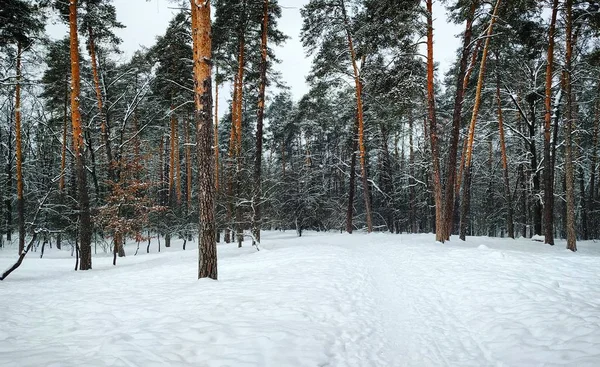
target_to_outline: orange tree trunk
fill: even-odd
[[[549,31],[549,35],[546,72],[544,133],[544,231],[545,243],[554,245],[554,237],[553,228],[554,216],[553,212],[554,208],[554,171],[551,156],[551,134],[552,112],[552,82],[554,58],[554,44],[555,32],[558,4],[558,0],[553,0],[552,14]]]
[[[259,94],[258,98],[257,115],[256,148],[254,171],[254,188],[252,204],[253,204],[253,218],[252,229],[254,238],[252,242],[260,242],[260,232],[262,219],[260,202],[262,195],[261,185],[262,177],[261,173],[262,169],[263,124],[264,115],[266,82],[267,62],[267,47],[268,37],[267,37],[269,18],[268,12],[269,0],[263,0],[263,24],[262,22],[260,77]]]
[[[366,153],[364,134],[364,123],[363,104],[362,93],[363,85],[357,63],[355,50],[345,7],[344,1],[342,0],[341,4],[343,13],[345,30],[353,69],[353,76],[355,84],[356,101],[357,105],[358,136],[359,159],[361,170],[363,188],[363,192],[365,204],[367,230],[369,233],[373,230],[371,202],[369,186],[367,172]]]
[[[210,1],[196,0],[191,0],[192,16],[193,59],[194,63],[195,117],[197,132],[198,180],[199,212],[199,255],[198,278],[207,278],[217,279],[217,255],[214,198],[215,194],[214,177],[214,158],[212,146],[213,142],[212,135],[212,102],[211,69],[212,65]]]
[[[241,192],[242,150],[242,132],[243,110],[243,92],[245,60],[245,36],[243,27],[241,25],[240,34],[238,62],[236,103],[234,107],[236,111],[235,117],[236,133],[235,151],[236,165],[234,185],[234,192],[237,199]],[[235,224],[236,238],[238,243],[238,247],[242,247],[243,238],[242,217],[242,207],[236,203],[235,208]],[[245,10],[245,0],[244,3],[244,9],[241,14],[243,14]]]
[[[93,31],[91,27],[88,27],[89,45],[89,52],[91,61],[92,72],[97,102],[98,111],[100,119],[100,124],[103,143],[105,147],[108,169],[108,175],[109,179],[114,180],[115,178],[112,154],[110,142],[110,135],[109,128],[103,108],[103,103],[96,57],[94,38]]]
[[[454,188],[456,180],[456,173],[457,157],[459,140],[462,110],[466,86],[464,83],[468,65],[469,51],[472,35],[472,28],[475,12],[479,4],[479,0],[473,0],[469,12],[466,23],[466,27],[463,39],[463,43],[459,68],[456,84],[456,89],[452,125],[452,132],[450,142],[450,148],[446,168],[447,176],[446,180],[444,204],[444,220],[443,235],[445,240],[449,240],[452,230],[454,213],[455,193]]]
[[[71,0],[69,8],[70,50],[71,72],[71,113],[73,140],[73,152],[75,156],[75,167],[77,178],[77,185],[79,205],[79,270],[88,270],[92,268],[91,249],[92,225],[90,211],[85,162],[84,145],[80,108],[80,78],[77,21],[77,0]]]
[[[434,82],[433,36],[433,23],[432,0],[426,0],[427,10],[427,88],[428,114],[430,146],[433,164],[433,170],[432,175],[434,196],[435,208],[436,241],[445,242],[443,224],[443,212],[444,208],[442,200],[442,188],[439,157],[438,147],[437,126],[435,107]]]
[[[16,72],[15,105],[15,132],[16,144],[15,148],[16,152],[16,168],[17,190],[17,208],[19,240],[18,251],[19,255],[21,255],[25,248],[25,209],[23,192],[22,155],[21,121],[21,60],[22,46],[20,42],[18,42],[17,49]]]
[[[463,93],[465,93],[472,74],[477,57],[482,42],[481,38],[477,43],[471,57],[470,63],[463,81]],[[458,175],[456,176],[455,193],[456,198],[459,194],[461,185],[461,181],[463,174],[465,163],[466,152],[468,141],[466,138],[463,142],[461,157],[461,161],[459,167]]]
[[[481,102],[481,94],[483,87],[483,82],[485,74],[485,70],[490,41],[501,0],[497,0],[494,9],[486,35],[487,37],[484,45],[482,57],[480,64],[479,74],[477,83],[475,99],[469,129],[464,171],[464,180],[463,193],[461,203],[461,213],[460,238],[466,240],[466,233],[470,203],[470,184],[472,152],[473,148],[475,127]]]

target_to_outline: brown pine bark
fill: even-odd
[[[409,227],[411,233],[418,233],[418,226],[416,218],[416,194],[415,165],[414,142],[413,133],[414,135],[414,117],[412,107],[409,111],[409,148],[409,165],[408,169],[409,173],[409,177],[408,181],[409,185]]]
[[[65,94],[63,110],[63,127],[62,136],[61,159],[61,175],[59,181],[59,191],[63,191],[65,186],[66,164],[67,142],[68,120],[68,111],[69,93],[67,88],[65,88]],[[68,82],[68,77],[65,77],[65,82]]]
[[[219,98],[219,85],[218,80],[215,84],[215,99],[214,104],[215,102],[214,131],[214,144],[215,166],[215,184],[216,192],[219,193],[219,139],[218,126],[219,120],[218,113],[219,113],[218,109],[219,105],[218,106]],[[218,66],[216,66],[216,76],[218,76]]]
[[[94,86],[100,120],[101,133],[107,160],[107,165],[108,178],[112,180],[116,179],[110,141],[110,133],[108,124],[103,107],[103,101],[101,92],[99,75],[97,63],[93,30],[90,25],[88,28],[89,48]]]
[[[235,152],[236,164],[234,186],[234,191],[237,197],[241,194],[242,155],[242,132],[243,110],[243,94],[245,63],[245,31],[242,20],[239,33],[239,48],[238,61],[237,82],[236,86],[237,90],[235,107],[236,111],[235,117],[236,133]],[[236,203],[235,208],[235,233],[238,244],[238,247],[242,247],[243,238],[242,215],[242,206]],[[242,16],[245,16],[245,0],[243,2]]]
[[[552,10],[552,14],[549,31],[549,36],[547,58],[545,89],[545,108],[544,131],[544,230],[545,244],[554,245],[554,171],[552,164],[551,151],[551,135],[552,113],[552,85],[554,61],[554,43],[556,22],[558,6],[558,0],[553,0]]]
[[[113,266],[116,266],[116,260],[121,248],[123,240],[122,235],[119,231],[116,231],[113,236]]]
[[[462,177],[464,176],[463,172],[464,172],[466,153],[468,143],[468,139],[465,138],[463,142],[461,157],[461,160],[458,173],[456,177],[455,190],[455,198],[458,197],[460,190]],[[467,87],[471,77],[477,57],[480,48],[483,40],[481,38],[476,44],[475,48],[472,53],[470,63],[463,81],[463,93],[466,93]]]
[[[253,243],[260,242],[260,233],[262,222],[261,204],[262,192],[261,188],[262,174],[263,121],[264,117],[265,98],[267,63],[267,51],[269,15],[268,13],[269,0],[263,0],[263,21],[261,31],[261,51],[260,76],[257,115],[256,148],[255,164],[254,167],[254,193],[252,201],[253,207],[253,218],[252,222],[253,239]]]
[[[17,207],[18,227],[19,237],[18,252],[20,256],[25,248],[25,206],[23,193],[24,189],[23,181],[22,166],[23,159],[22,152],[21,123],[21,63],[22,45],[18,41],[17,48],[16,73],[15,102],[15,138],[16,142],[15,151],[16,161]]]
[[[192,165],[191,152],[189,126],[189,122],[186,118],[185,129],[185,155],[186,177],[186,201],[188,213],[191,212],[192,198],[192,168],[191,163]]]
[[[596,209],[597,205],[596,180],[597,171],[596,166],[598,159],[598,148],[600,124],[600,99],[597,99],[595,104],[594,111],[593,143],[590,166],[590,178],[588,200],[587,199],[588,211],[590,214],[588,227],[592,230],[592,235],[594,239],[598,234],[596,218],[597,218]],[[600,92],[600,82],[598,86]]]
[[[443,211],[444,211],[440,164],[437,130],[437,123],[435,107],[434,80],[433,36],[433,23],[432,0],[426,0],[427,12],[427,92],[429,135],[432,164],[432,183],[435,208],[435,215],[436,241],[443,243],[445,241],[444,232],[444,220]]]
[[[363,192],[365,204],[367,229],[368,233],[371,233],[373,229],[372,216],[372,211],[369,184],[367,173],[366,152],[364,134],[364,118],[362,92],[363,86],[356,58],[356,54],[350,29],[349,21],[347,15],[344,0],[341,0],[341,5],[345,29],[353,70],[353,75],[355,86],[357,108],[358,130],[358,140],[359,158],[363,187]]]
[[[498,75],[497,80],[496,93],[498,124],[502,161],[504,185],[507,215],[506,219],[507,221],[507,227],[508,237],[515,239],[514,229],[513,208],[512,196],[509,179],[508,163],[506,149],[503,115],[500,93],[500,79]],[[499,59],[497,56],[497,62]]]
[[[175,152],[177,148],[176,139],[177,120],[173,111],[175,107],[171,106],[170,129],[169,142],[170,140],[169,163],[169,200],[169,204],[172,206],[174,203],[176,189],[175,182],[175,173],[176,169]]]
[[[346,230],[350,235],[353,231],[353,223],[354,205],[355,189],[356,167],[356,153],[358,149],[358,118],[355,118],[355,122],[352,137],[351,150],[351,156],[349,177],[348,198],[347,210],[346,223]]]
[[[175,132],[175,149],[174,153],[175,157],[175,187],[177,203],[178,207],[181,203],[182,199],[182,188],[181,165],[181,161],[180,152],[179,145],[180,147],[179,138],[179,129],[176,125]]]
[[[80,108],[80,78],[77,21],[77,0],[71,0],[69,4],[70,53],[71,69],[71,111],[73,142],[73,150],[75,157],[79,211],[79,270],[88,270],[92,268],[91,249],[92,226],[85,165],[84,144]]]
[[[238,90],[237,86],[238,82],[238,73],[234,77],[233,90],[232,107],[231,116],[232,120],[231,125],[228,155],[227,170],[227,197],[226,226],[224,236],[224,241],[229,244],[233,239],[232,231],[234,226],[233,222],[234,202],[233,204],[234,186],[235,174],[234,163],[236,155],[237,131],[237,96]]]
[[[567,104],[565,134],[565,155],[566,205],[566,221],[567,243],[567,249],[577,252],[576,237],[575,212],[574,178],[573,155],[572,138],[574,119],[574,99],[572,85],[572,58],[573,44],[572,40],[573,36],[572,27],[573,23],[572,14],[573,0],[566,0],[565,13],[566,11],[566,54],[565,59],[566,63],[565,68],[565,83],[567,98]]]
[[[211,27],[210,1],[191,0],[192,12],[192,29],[193,47],[195,103],[195,113],[197,132],[197,138],[199,205],[199,255],[198,278],[207,278],[217,279],[217,257],[215,211],[214,204],[215,191],[214,178],[215,180],[212,129],[212,99],[211,74],[212,70]]]
[[[159,155],[159,159],[158,186],[159,190],[158,199],[159,204],[163,206],[166,205],[166,200],[164,200],[165,192],[164,194],[165,188],[165,168],[164,145],[164,138],[162,135],[160,138],[158,153]]]
[[[466,232],[470,202],[470,193],[472,150],[473,150],[474,136],[475,129],[481,102],[481,94],[483,87],[488,50],[493,30],[501,0],[497,0],[493,12],[487,31],[480,66],[475,98],[471,120],[469,127],[468,141],[466,151],[464,174],[465,177],[463,191],[461,214],[460,239],[464,241],[466,238]]]
[[[450,148],[446,168],[447,176],[446,181],[444,203],[444,220],[443,235],[445,240],[449,240],[452,232],[454,212],[455,196],[454,187],[456,183],[456,169],[462,110],[466,86],[465,84],[469,55],[469,51],[472,35],[472,28],[475,12],[479,4],[479,0],[473,0],[467,18],[465,32],[463,38],[463,43],[460,62],[459,63],[459,70],[456,82],[456,90],[452,123],[452,132],[450,142]]]

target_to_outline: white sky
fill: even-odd
[[[123,40],[121,48],[124,52],[124,57],[128,58],[142,45],[149,47],[154,44],[156,36],[163,34],[170,20],[176,12],[177,4],[166,0],[112,0],[116,7],[118,20],[127,27],[116,31],[117,35]],[[276,49],[276,54],[282,62],[275,67],[282,73],[283,80],[291,87],[291,92],[295,100],[299,99],[309,90],[304,80],[310,69],[310,61],[305,55],[299,36],[302,24],[300,10],[309,0],[278,0],[283,9],[283,15],[279,22],[279,29],[291,38],[284,45]],[[456,49],[460,46],[460,40],[456,38],[462,27],[446,21],[446,11],[438,1],[434,1],[434,59],[440,63],[439,73],[440,77],[447,71],[449,64],[453,61]],[[57,39],[66,35],[67,27],[62,24],[58,23],[47,27],[48,32],[51,37]],[[227,97],[227,93],[222,93],[224,101]]]

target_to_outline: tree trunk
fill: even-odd
[[[371,200],[367,172],[366,152],[364,134],[364,124],[363,103],[362,92],[363,84],[357,63],[356,56],[349,23],[347,16],[344,0],[342,0],[341,3],[342,11],[344,19],[344,24],[353,70],[353,75],[355,86],[357,108],[358,130],[358,137],[359,159],[361,169],[363,188],[363,192],[365,204],[367,230],[369,233],[373,231]]]
[[[433,23],[432,0],[426,0],[427,12],[427,91],[428,113],[430,147],[432,162],[432,183],[435,211],[435,225],[436,241],[444,243],[445,239],[444,237],[443,212],[444,208],[443,204],[442,187],[439,156],[437,129],[437,123],[435,107],[434,82],[433,36]]]
[[[269,0],[263,0],[263,20],[261,32],[261,51],[260,76],[257,115],[256,148],[255,164],[254,169],[254,193],[252,201],[253,207],[253,219],[252,224],[253,240],[253,244],[256,242],[260,243],[260,233],[262,221],[261,204],[262,192],[261,188],[262,174],[262,157],[263,135],[263,124],[265,100],[265,96],[267,64],[267,49],[269,16],[268,12],[269,4]]]
[[[469,130],[466,152],[464,175],[470,179],[465,179],[464,185],[470,184],[471,176],[471,165],[475,128],[481,101],[481,94],[483,87],[483,83],[488,52],[493,30],[501,0],[497,0],[494,9],[488,28],[481,61],[480,65],[475,98]],[[468,208],[470,207],[470,188],[464,189],[463,190],[464,195],[461,201],[462,206]],[[464,221],[466,226],[468,211],[461,209],[461,223]],[[462,230],[465,225],[461,224],[461,232],[460,237],[463,241],[466,239],[466,232]]]
[[[173,209],[175,201],[176,189],[175,179],[176,163],[176,156],[175,152],[177,148],[176,138],[177,120],[174,114],[174,106],[171,106],[170,129],[170,133],[169,138],[170,142],[169,163],[169,206]]]
[[[216,193],[220,192],[219,191],[219,134],[218,129],[219,117],[218,113],[219,113],[218,109],[219,103],[218,105],[219,99],[219,85],[218,80],[215,84],[215,99],[214,103],[215,105],[214,110],[215,108],[214,125],[214,145],[215,167],[215,185]],[[218,66],[217,64],[215,76],[218,77]]]
[[[186,119],[185,126],[185,154],[186,176],[186,197],[187,209],[188,215],[191,211],[192,206],[192,164],[190,140],[189,124],[189,120]]]
[[[94,188],[96,195],[96,202],[99,203],[100,199],[100,189],[99,182],[97,174],[96,165],[95,153],[94,153],[92,137],[88,129],[84,132],[85,142],[87,143],[88,149],[90,153],[91,169],[92,180]]]
[[[176,188],[175,186],[176,198],[177,206],[180,207],[182,199],[182,193],[181,165],[180,149],[179,136],[179,128],[180,127],[176,126],[175,131],[175,150],[174,154],[175,158],[175,180]]]
[[[566,0],[566,48],[565,83],[567,98],[567,111],[565,131],[565,154],[566,206],[566,221],[567,243],[567,249],[577,252],[576,239],[575,212],[574,179],[573,154],[572,140],[574,113],[574,99],[572,87],[572,52],[573,48],[572,35],[572,10],[573,0]]]
[[[101,91],[99,75],[96,57],[94,34],[91,26],[88,27],[89,47],[89,52],[91,60],[92,73],[97,102],[98,111],[100,119],[101,134],[106,154],[107,162],[107,171],[109,180],[115,180],[113,160],[110,141],[110,132],[108,122],[104,112],[102,95]]]
[[[353,231],[353,225],[354,203],[355,189],[356,167],[356,153],[358,149],[358,118],[355,118],[355,122],[352,136],[351,141],[351,148],[352,146],[351,156],[349,177],[348,198],[347,210],[346,223],[346,230],[350,235]]]
[[[393,233],[395,220],[392,196],[393,198],[393,183],[392,179],[393,171],[391,163],[391,159],[389,149],[389,130],[385,123],[380,123],[381,139],[381,157],[380,161],[381,167],[380,173],[381,181],[381,189],[383,193],[383,212],[382,214],[385,220],[389,231]]]
[[[454,188],[456,181],[456,171],[458,148],[459,139],[463,104],[465,92],[465,76],[467,71],[469,55],[469,51],[472,35],[472,27],[475,12],[479,4],[479,0],[473,0],[469,12],[466,23],[466,27],[463,39],[463,43],[458,74],[456,82],[456,90],[452,123],[452,132],[450,142],[450,148],[446,168],[447,176],[446,180],[444,204],[444,230],[443,235],[445,240],[449,240],[452,233],[454,208],[454,204],[455,200],[454,195]]]
[[[553,231],[554,217],[554,168],[552,167],[551,150],[551,133],[552,111],[552,86],[553,72],[555,27],[556,23],[558,4],[558,0],[553,0],[552,13],[549,32],[549,36],[547,58],[545,96],[544,150],[544,230],[545,244],[554,245],[554,235]]]
[[[496,96],[498,107],[497,106],[498,124],[501,150],[503,171],[504,186],[506,205],[507,215],[506,219],[507,223],[507,227],[508,237],[515,239],[514,229],[513,208],[512,196],[509,179],[509,175],[506,148],[504,128],[502,107],[500,95],[500,80],[499,75],[497,77]],[[499,61],[499,57],[497,57],[497,62]]]
[[[409,176],[408,180],[409,188],[409,226],[411,233],[418,233],[418,225],[416,217],[416,192],[415,165],[414,142],[414,126],[414,119],[413,110],[411,107],[409,110],[409,147],[409,168],[408,166]]]
[[[25,248],[25,206],[23,192],[24,190],[22,168],[23,157],[22,152],[21,123],[21,60],[22,46],[20,42],[18,42],[17,49],[16,72],[15,103],[15,133],[16,147],[15,145],[16,165],[17,193],[17,207],[18,227],[19,237],[18,252],[20,256]]]
[[[63,192],[65,186],[66,164],[67,142],[68,111],[68,107],[69,95],[68,88],[65,88],[65,96],[63,110],[63,127],[62,136],[61,159],[61,175],[59,181],[59,191]],[[65,77],[65,82],[68,82],[68,77]]]
[[[594,119],[593,138],[592,136],[593,142],[590,166],[590,178],[588,199],[587,201],[588,211],[590,214],[588,227],[593,230],[592,237],[597,238],[598,231],[596,224],[597,217],[596,210],[596,202],[597,198],[596,193],[596,177],[597,171],[596,167],[598,159],[598,147],[600,123],[600,99],[597,99],[595,104]],[[600,82],[598,87],[600,91]]]
[[[73,151],[75,155],[75,160],[77,176],[77,184],[79,204],[79,269],[82,270],[92,269],[91,248],[92,226],[85,165],[84,145],[80,109],[80,81],[78,40],[77,23],[77,0],[71,0],[69,7],[70,47],[71,75],[71,109],[73,140]]]
[[[217,249],[215,240],[216,234],[214,199],[215,188],[214,181],[214,157],[212,147],[212,103],[211,70],[212,65],[211,56],[211,32],[210,1],[191,0],[192,10],[192,31],[194,59],[195,113],[197,132],[199,207],[199,257],[198,278],[208,277],[217,280]]]
[[[113,242],[113,266],[116,266],[116,262],[117,256],[120,252],[120,248],[122,247],[122,237],[121,232],[117,231],[114,233]]]

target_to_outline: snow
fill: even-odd
[[[197,261],[196,243],[188,243],[188,251],[181,251],[181,241],[157,255],[155,242],[147,256],[144,245],[134,258],[134,244],[127,245],[128,257],[119,259],[115,268],[109,255],[94,256],[94,271],[74,272],[69,250],[47,249],[43,260],[36,252],[30,253],[21,267],[0,284],[0,366],[422,366],[600,366],[600,244],[580,241],[578,254],[565,251],[561,240],[553,247],[526,239],[514,240],[477,237],[436,244],[433,235],[419,235],[306,233],[301,239],[290,232],[265,232],[260,253],[250,246],[219,245],[219,281],[195,280]],[[15,246],[0,250],[0,270],[8,267],[15,260]]]

